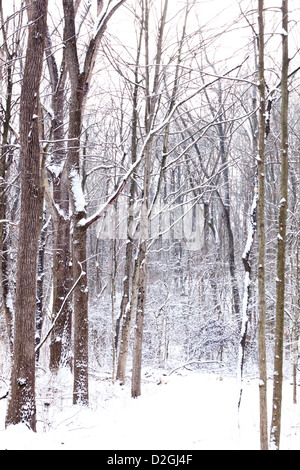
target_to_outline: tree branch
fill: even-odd
[[[54,328],[59,318],[63,311],[65,305],[68,299],[71,295],[79,283],[81,279],[86,273],[83,271],[81,263],[79,263],[81,268],[81,272],[80,275],[66,296],[62,304],[60,309],[57,314],[51,326],[42,341],[37,345],[35,349],[35,353],[37,353],[46,341],[50,335]]]

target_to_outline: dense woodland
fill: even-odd
[[[297,398],[298,340],[299,327],[300,123],[299,5],[294,1],[239,0],[224,2],[149,0],[17,0],[0,2],[1,28],[0,42],[1,144],[0,175],[0,247],[1,305],[0,328],[0,382],[7,405],[6,425],[26,422],[31,429],[36,430],[35,376],[39,366],[55,375],[61,367],[70,368],[74,377],[73,404],[89,405],[89,377],[101,370],[108,370],[112,381],[131,381],[132,398],[142,394],[141,371],[144,366],[169,370],[186,366],[197,369],[223,367],[225,373],[238,373],[242,385],[243,375],[250,371],[260,377],[261,448],[279,447],[282,373],[294,380],[294,402]],[[274,375],[272,426],[268,443],[266,407],[266,379]]]

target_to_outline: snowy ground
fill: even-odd
[[[0,400],[0,450],[166,450],[252,450],[259,449],[258,388],[258,379],[245,379],[243,396],[239,417],[236,410],[237,396],[237,383],[235,378],[199,372],[185,372],[162,377],[162,384],[158,372],[146,373],[141,397],[134,400],[130,398],[129,384],[123,387],[101,377],[91,380],[90,400],[92,405],[87,409],[71,406],[70,398],[66,392],[71,385],[69,379],[59,377],[55,395],[53,395],[53,382],[49,383],[48,375],[39,379],[38,412],[38,432],[34,433],[19,425],[4,429],[6,400]],[[284,388],[283,416],[281,450],[300,450],[300,405],[292,405],[292,385],[286,381]],[[272,391],[271,381],[269,387],[270,399]]]

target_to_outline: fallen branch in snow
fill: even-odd
[[[54,328],[61,314],[68,299],[71,295],[75,289],[81,279],[86,273],[83,271],[81,263],[79,263],[81,268],[81,272],[80,275],[64,299],[59,311],[56,316],[53,322],[48,331],[41,342],[37,345],[35,349],[35,353],[37,353],[42,346],[46,341],[50,335]]]
[[[169,376],[177,370],[181,368],[183,368],[189,365],[193,364],[204,365],[204,364],[217,363],[221,365],[221,363],[220,362],[216,360],[204,361],[199,361],[193,360],[195,361],[190,361],[186,363],[175,368],[169,372]]]

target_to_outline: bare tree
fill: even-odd
[[[28,40],[20,104],[21,188],[21,217],[19,227],[19,236],[14,333],[13,365],[11,376],[11,390],[6,419],[6,425],[24,422],[32,429],[36,430],[35,377],[35,352],[36,284],[38,242],[40,230],[41,200],[42,196],[41,185],[40,161],[41,157],[40,148],[38,119],[39,111],[39,89],[42,70],[46,28],[48,2],[45,0],[27,1],[29,25],[28,30]]]
[[[2,0],[0,3],[1,25],[2,24],[1,30],[3,39],[3,45],[0,50],[1,54],[0,58],[1,62],[1,73],[0,77],[1,83],[1,95],[6,97],[2,104],[3,108],[3,116],[1,142],[1,153],[0,166],[1,184],[0,207],[0,220],[7,220],[7,171],[9,166],[10,152],[9,138],[12,115],[12,96],[14,83],[13,78],[14,69],[13,62],[13,58],[17,53],[17,38],[13,44],[11,50],[8,43],[8,24],[5,28]],[[9,299],[10,291],[8,277],[8,247],[7,243],[8,237],[8,231],[6,223],[0,223],[0,250],[1,254],[0,261],[1,271],[2,297],[9,341],[11,353],[13,349],[13,313]],[[6,62],[6,74],[2,73]],[[4,90],[6,84],[6,94]]]
[[[140,234],[137,259],[139,273],[135,328],[134,329],[133,362],[131,388],[131,395],[135,398],[141,395],[141,376],[142,354],[143,332],[147,284],[147,247],[149,224],[150,194],[152,150],[152,139],[149,139],[144,152],[143,196],[140,221]],[[150,71],[149,67],[150,61],[150,45],[149,16],[150,10],[148,0],[143,3],[143,11],[145,34],[146,75],[145,85],[146,89],[145,132],[149,135],[153,126],[158,97],[159,78],[162,59],[162,50],[168,7],[168,0],[164,2],[162,14],[160,22],[155,63],[155,69],[152,88],[150,83]]]
[[[279,449],[280,445],[281,423],[282,396],[283,374],[283,348],[284,326],[285,298],[285,270],[286,248],[286,232],[287,220],[288,198],[288,103],[288,71],[289,67],[288,46],[288,0],[282,0],[282,65],[281,88],[281,175],[279,213],[278,231],[277,240],[277,266],[276,289],[276,321],[275,338],[274,361],[273,395],[272,418],[270,437],[270,444],[271,448]]]
[[[52,218],[53,258],[52,280],[53,286],[53,295],[52,318],[54,320],[61,308],[62,303],[70,289],[72,281],[70,237],[69,197],[68,184],[68,176],[65,145],[64,141],[65,135],[64,115],[65,101],[65,83],[67,77],[65,59],[65,54],[63,54],[61,66],[59,68],[55,58],[50,33],[48,28],[46,55],[51,85],[53,114],[52,121],[53,156],[51,164],[47,167],[53,181],[53,196],[50,191],[45,177],[46,191],[46,198],[49,205]],[[67,303],[51,335],[50,354],[50,370],[56,371],[62,362],[71,364],[71,327],[72,307],[70,299]]]
[[[95,31],[88,45],[84,60],[84,67],[81,73],[77,44],[77,38],[75,24],[75,12],[73,0],[63,0],[65,26],[64,31],[64,40],[66,47],[66,60],[71,86],[71,100],[69,114],[68,147],[68,171],[69,187],[72,212],[72,223],[73,231],[72,248],[73,278],[78,279],[81,275],[80,283],[74,293],[74,382],[73,399],[74,403],[88,404],[88,295],[87,276],[81,276],[82,268],[87,271],[87,227],[85,223],[87,215],[86,210],[86,205],[81,185],[80,168],[80,141],[84,108],[93,68],[98,47],[109,20],[115,12],[126,0],[115,2],[109,1],[106,7],[106,11],[102,10],[102,2],[98,2],[98,14],[95,26]]]
[[[134,216],[135,196],[137,184],[135,175],[133,175],[130,182],[130,196],[128,208],[127,235],[127,240],[126,249],[122,299],[120,307],[120,314],[116,325],[115,346],[118,347],[118,340],[120,327],[122,322],[121,336],[118,359],[116,379],[125,382],[126,369],[133,310],[135,303],[135,299],[132,304],[130,297],[130,278],[134,279],[133,270],[133,252],[134,222]],[[136,63],[134,71],[134,80],[132,104],[132,126],[131,149],[131,159],[133,165],[136,161],[138,156],[138,144],[137,146],[139,121],[138,110],[139,84],[139,67],[143,35],[143,29],[141,24],[140,30],[137,51]],[[134,269],[135,275],[137,275],[137,268]]]
[[[260,399],[260,434],[261,450],[268,450],[267,409],[267,373],[266,350],[265,328],[266,318],[265,267],[265,170],[265,157],[266,119],[265,66],[264,51],[265,47],[264,22],[264,10],[263,1],[259,0],[258,7],[258,21],[259,31],[258,36],[259,58],[259,122],[259,151],[257,161],[258,194],[257,215],[258,239],[258,309],[259,313],[258,330],[259,363],[260,379],[259,387]]]

